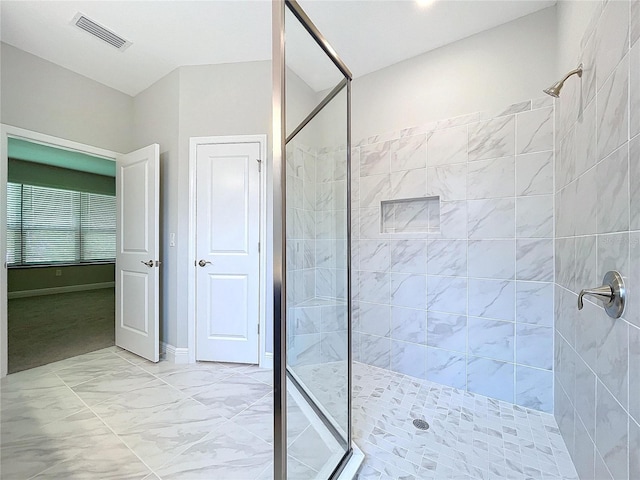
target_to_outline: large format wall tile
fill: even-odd
[[[616,66],[628,51],[629,45],[629,1],[614,1],[607,3],[602,13],[596,32],[596,45],[597,81],[598,85],[603,85],[605,81],[613,71]]]
[[[467,126],[459,127],[436,131],[429,136],[427,146],[427,165],[432,166],[445,165],[457,163],[467,163]]]
[[[536,282],[516,281],[516,322],[522,323],[551,326],[553,325],[553,284],[549,283]]]
[[[466,370],[466,357],[464,354],[435,348],[427,348],[427,368],[426,375],[428,380],[452,386],[459,389],[466,389],[467,385]]]
[[[554,112],[553,108],[545,108],[518,114],[516,117],[517,127],[516,152],[519,154],[545,151],[553,149],[553,116]]]
[[[515,154],[515,117],[511,115],[478,123],[469,127],[469,141],[468,152],[470,161],[503,157]]]
[[[391,370],[408,375],[423,379],[426,379],[426,370],[427,360],[426,353],[426,347],[410,343],[391,340]]]
[[[468,242],[468,276],[478,278],[507,279],[515,279],[515,240],[474,240]]]
[[[607,390],[599,381],[597,391],[598,403],[596,409],[596,446],[603,459],[605,464],[615,479],[628,477],[628,416],[612,395]]]
[[[360,173],[361,177],[379,174],[388,174],[390,171],[390,146],[389,142],[383,142],[369,146],[361,147],[360,152]]]
[[[616,67],[613,74],[602,86],[597,95],[597,109],[599,117],[599,121],[597,129],[598,159],[602,160],[628,140],[628,123],[629,113],[628,94],[629,64],[628,56]]]
[[[467,199],[480,199],[504,197],[513,197],[515,189],[515,158],[511,156],[501,158],[471,162],[468,169]]]
[[[513,198],[503,199],[473,200],[468,202],[468,235],[470,239],[507,238],[514,238],[515,234],[515,225],[516,217],[515,202]]]
[[[390,168],[391,172],[425,168],[427,155],[427,145],[426,134],[412,136],[406,137],[395,140],[391,143],[391,161]]]
[[[427,341],[427,312],[424,310],[407,308],[403,307],[392,306],[390,310],[391,316],[391,339],[425,345]]]
[[[548,370],[552,370],[553,366],[553,327],[547,327],[523,324],[516,325],[516,359],[517,363]]]
[[[427,329],[427,345],[434,347],[465,353],[467,349],[467,315],[456,315],[437,312],[428,312]]]
[[[553,151],[543,152],[516,156],[516,195],[534,195],[549,194],[553,193],[553,177],[554,173],[553,166]]]
[[[526,367],[527,366],[516,365],[515,398],[515,403],[533,409],[551,413],[553,410],[553,373],[549,371]]]
[[[522,238],[553,238],[553,195],[540,195],[542,196],[524,197],[519,197],[516,201],[516,236]]]
[[[358,192],[353,224],[358,241],[352,259],[356,269],[352,274],[356,299],[353,325],[358,341],[355,356],[365,362],[506,400],[546,411],[552,410],[550,365],[553,316],[554,152],[553,129],[555,102],[546,97],[522,102],[491,112],[464,116],[365,140],[355,149],[352,192]],[[316,188],[316,207],[325,209],[340,201],[340,185],[327,173],[325,183]],[[425,202],[408,202],[394,208],[382,207],[382,200],[426,197],[434,197],[424,209]],[[575,133],[563,152],[571,160],[572,168],[566,171],[567,183],[575,171]],[[322,252],[335,244],[334,237],[326,237],[326,244],[314,245],[322,264],[332,260]],[[575,213],[568,207],[564,214],[572,235],[575,230]],[[576,182],[570,188],[571,207],[576,203]],[[528,346],[525,339],[534,339],[540,347]],[[516,337],[520,333],[519,362]]]
[[[514,365],[509,363],[488,359],[470,356],[467,362],[467,390],[509,402],[514,402]]]
[[[639,315],[634,293],[640,279],[637,273],[638,235],[634,230],[640,227],[640,204],[636,203],[638,178],[638,149],[633,137],[638,134],[640,65],[636,35],[640,9],[638,0],[603,1],[594,11],[580,48],[585,70],[582,81],[568,83],[582,88],[581,103],[576,104],[571,89],[555,103],[561,113],[555,118],[561,137],[556,163],[556,274],[555,351],[554,368],[556,381],[555,400],[555,416],[581,478],[611,479],[640,477],[640,465],[636,454],[638,439],[634,414],[637,410],[638,374],[637,345],[640,340],[635,325]],[[620,270],[627,284],[629,302],[622,318],[612,319],[605,314],[600,301],[589,298],[580,312],[576,307],[576,291],[603,283],[602,278],[607,270]]]
[[[629,201],[628,150],[626,145],[613,152],[609,157],[600,162],[597,167],[597,196],[598,200],[597,225],[598,233],[609,233],[629,230]]]
[[[427,273],[431,275],[456,276],[466,276],[467,268],[467,240],[429,240],[427,244]]]
[[[630,120],[629,118],[630,139],[640,133],[640,43],[636,43],[630,52],[630,82],[629,86],[630,102]]]
[[[515,336],[514,328],[515,324],[511,322],[472,317],[470,316],[468,320],[468,329],[469,333],[468,346],[468,350],[472,355],[485,357],[508,362],[514,362],[514,350],[513,348]]]
[[[515,282],[511,281],[472,279],[469,279],[468,289],[469,301],[468,314],[472,316],[512,321],[515,321]]]
[[[447,201],[462,200],[466,199],[467,187],[467,164],[455,164],[451,165],[440,166],[427,169],[427,193],[431,196],[440,196],[442,201]]]

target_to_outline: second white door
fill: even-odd
[[[258,363],[259,351],[259,289],[260,173],[261,153],[260,142],[250,143],[226,143],[197,145],[196,157],[196,360],[248,363]]]

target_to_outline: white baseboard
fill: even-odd
[[[189,364],[189,348],[178,347],[168,344],[164,342],[161,342],[161,353],[168,362],[176,364]]]
[[[267,352],[266,353],[265,352],[260,360],[259,368],[263,368],[268,369],[273,369],[273,353]]]
[[[107,288],[115,288],[115,282],[103,282],[101,283],[97,283],[56,287],[22,291],[8,292],[8,299],[32,297],[37,296],[49,295],[74,292],[95,290]]]

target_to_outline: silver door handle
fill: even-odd
[[[201,259],[198,263],[198,264],[200,267],[204,267],[208,264],[209,264],[213,263],[210,261],[206,261],[203,259]]]
[[[622,276],[616,271],[610,271],[605,274],[602,286],[594,288],[581,290],[578,297],[578,309],[582,311],[583,305],[583,297],[586,295],[594,297],[602,301],[606,312],[611,318],[619,318],[622,314],[625,308],[626,290]]]
[[[148,267],[150,267],[150,268],[154,266],[154,261],[152,260],[150,260],[146,262],[142,261],[140,262],[142,263]]]

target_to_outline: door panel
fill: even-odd
[[[145,335],[149,333],[148,326],[148,308],[149,298],[148,275],[122,270],[120,278],[120,282],[122,286],[122,301],[120,306],[121,312],[121,327]]]
[[[233,253],[247,254],[250,231],[248,223],[251,198],[249,189],[250,183],[249,156],[215,156],[210,158],[211,164],[211,174],[209,180],[212,193],[210,197],[211,205],[210,237],[211,243],[209,254]],[[233,225],[232,229],[227,227]]]
[[[122,165],[121,175],[122,179],[122,190],[123,200],[120,206],[120,212],[123,223],[123,227],[120,232],[123,252],[133,252],[148,253],[149,249],[148,242],[148,220],[146,216],[148,212],[148,162],[144,158],[139,161],[130,165]]]
[[[117,211],[116,260],[116,345],[154,362],[159,361],[159,179],[159,146],[155,144],[117,158],[116,183]]]
[[[250,326],[248,322],[249,318],[247,309],[249,281],[246,275],[210,275],[209,291],[211,308],[209,314],[209,339],[232,340],[248,340]],[[237,318],[238,322],[227,322],[227,318]]]
[[[258,363],[259,283],[259,175],[260,143],[228,143],[199,145],[196,154],[196,164],[197,260],[205,262],[204,266],[197,266],[196,290],[196,334],[197,340],[196,359],[201,360],[253,363]]]

